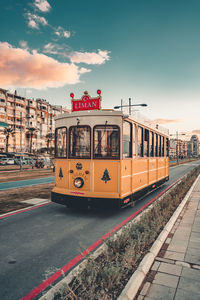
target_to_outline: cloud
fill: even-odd
[[[57,36],[67,38],[67,39],[70,38],[71,34],[70,31],[64,30],[64,28],[63,28],[60,26],[59,26],[56,28],[55,28],[51,26],[54,31],[54,32]]]
[[[49,12],[51,8],[50,3],[49,5],[48,1],[44,0],[35,0],[34,3],[35,7],[37,7],[40,11],[45,12]]]
[[[22,40],[20,41],[19,42],[20,47],[24,49],[28,49],[28,45],[27,41]]]
[[[174,120],[164,119],[154,119],[156,120],[151,120],[150,123],[153,124],[165,124],[174,123],[178,123],[182,121],[178,119]]]
[[[1,86],[6,88],[12,86],[30,88],[43,89],[49,87],[59,87],[63,86],[67,84],[77,84],[80,80],[80,75],[84,73],[91,71],[84,68],[80,68],[72,63],[61,63],[54,59],[43,54],[40,54],[35,51],[31,53],[27,50],[13,47],[9,44],[5,42],[0,42],[0,78]]]
[[[190,133],[195,134],[200,134],[200,130],[194,130]]]
[[[46,53],[57,55],[61,53],[59,52],[63,50],[63,49],[60,45],[51,43],[49,43],[45,45],[43,49],[43,52]]]
[[[28,21],[28,26],[34,29],[39,29],[39,25],[45,26],[49,24],[48,23],[47,20],[43,17],[41,17],[35,14],[33,14],[29,12],[25,15]]]
[[[98,52],[99,53],[91,52],[73,52],[70,56],[71,62],[76,63],[94,64],[102,64],[106,61],[110,59],[109,55],[109,51],[103,51],[99,49]]]

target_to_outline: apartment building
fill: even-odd
[[[47,136],[54,133],[55,128],[54,117],[60,114],[69,112],[69,110],[61,106],[53,105],[49,104],[46,100],[42,99],[28,99],[24,97],[18,96],[16,90],[13,94],[8,91],[4,89],[0,88],[0,151],[2,152],[6,151],[6,139],[5,128],[9,128],[10,131],[8,143],[8,152],[13,152],[34,152],[39,151],[47,147]],[[53,146],[53,140],[50,141],[50,146]]]
[[[198,157],[200,153],[199,151],[200,145],[199,140],[197,135],[192,135],[192,136],[189,142],[188,143],[188,156],[191,157]]]

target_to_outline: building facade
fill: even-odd
[[[35,152],[53,146],[53,141],[52,137],[55,129],[54,117],[60,114],[69,112],[69,110],[61,106],[53,105],[49,104],[45,99],[27,99],[18,95],[17,92],[13,94],[4,89],[0,89],[0,152],[5,152],[7,147],[9,152]],[[5,126],[1,125],[3,124],[8,124]]]

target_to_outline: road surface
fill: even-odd
[[[75,210],[67,209],[63,206],[53,203],[47,204],[44,206],[32,209],[0,219],[0,298],[4,300],[33,299],[37,299],[41,293],[50,281],[52,274],[59,274],[58,270],[64,266],[70,270],[70,266],[74,266],[73,259],[76,257],[85,249],[92,245],[97,245],[96,241],[131,215],[132,215],[158,194],[195,167],[200,164],[200,160],[195,162],[189,163],[170,168],[170,180],[164,185],[150,194],[146,196],[133,207],[120,210],[89,211],[85,210]],[[45,287],[44,283],[48,283]],[[61,279],[58,275],[58,280]]]

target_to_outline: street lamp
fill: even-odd
[[[129,105],[122,105],[122,101],[121,100],[121,105],[119,106],[114,106],[114,109],[117,109],[125,107],[129,107],[129,115],[131,115],[131,107],[134,106],[140,106],[145,107],[148,105],[144,103],[138,104],[131,104],[131,98],[129,98]]]

